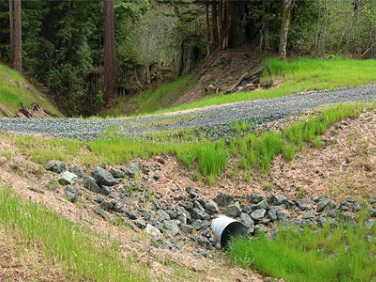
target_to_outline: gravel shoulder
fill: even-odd
[[[111,119],[6,119],[0,119],[0,131],[6,131],[39,134],[64,138],[91,139],[98,137],[111,128],[115,128],[128,136],[138,136],[148,132],[192,128],[216,129],[220,128],[224,132],[219,132],[220,135],[225,134],[231,126],[232,122],[237,121],[248,121],[260,124],[281,119],[290,116],[299,114],[306,111],[323,105],[347,102],[361,102],[376,101],[376,85],[363,86],[363,87],[339,89],[332,91],[328,91],[305,94],[298,94],[272,99],[243,102],[166,114],[148,116],[133,118]]]

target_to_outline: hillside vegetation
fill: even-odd
[[[249,71],[256,66],[254,60],[243,61],[238,51],[234,52],[223,52],[212,64],[202,76],[198,77],[199,69],[192,74],[150,89],[137,95],[126,97],[119,97],[115,107],[107,113],[111,115],[158,113],[177,111],[223,104],[244,101],[273,98],[312,91],[328,90],[345,87],[352,87],[369,84],[376,82],[376,74],[373,70],[376,66],[376,60],[372,59],[366,60],[361,60],[333,57],[328,59],[296,58],[286,61],[271,56],[257,66],[264,66],[264,71],[261,77],[261,82],[273,79],[274,85],[269,89],[263,89],[259,87],[252,91],[243,91],[229,95],[222,95],[242,74]],[[206,91],[209,85],[216,87],[219,91]]]
[[[21,107],[21,103],[28,108],[30,107],[32,103],[36,103],[40,106],[48,111],[53,114],[61,116],[61,114],[57,108],[51,103],[43,93],[38,90],[23,77],[23,75],[12,69],[0,63],[0,104],[13,114],[16,114]],[[4,117],[4,115],[0,110],[0,117]]]

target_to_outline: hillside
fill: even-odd
[[[58,109],[51,103],[45,95],[25,79],[25,77],[16,71],[0,63],[0,117],[16,115],[24,104],[24,108],[30,109],[34,105],[39,105],[39,108],[35,106],[35,117],[58,116],[62,116]]]

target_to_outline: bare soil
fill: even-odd
[[[244,199],[249,193],[259,193],[265,196],[269,196],[274,193],[281,193],[292,198],[326,194],[338,202],[349,196],[363,198],[374,196],[376,183],[376,110],[363,112],[359,118],[354,120],[347,119],[333,126],[323,138],[324,144],[323,148],[307,147],[297,154],[289,164],[281,156],[272,163],[270,175],[263,175],[256,171],[251,171],[251,182],[244,181],[241,171],[234,181],[233,173],[236,160],[232,160],[228,171],[224,173],[218,185],[210,186],[202,181],[193,181],[195,172],[185,169],[174,157],[164,156],[156,156],[149,160],[138,160],[148,165],[156,164],[158,157],[166,160],[160,173],[161,178],[153,192],[162,195],[162,201],[167,201],[175,194],[183,191],[184,187],[190,186],[198,190],[200,196],[206,199],[212,199],[220,192],[231,194],[240,199]],[[131,254],[137,257],[139,261],[148,265],[149,273],[153,280],[174,281],[262,281],[263,277],[254,271],[241,269],[231,265],[225,253],[210,251],[208,256],[198,259],[193,256],[194,246],[185,246],[187,252],[183,253],[150,247],[145,244],[151,239],[147,235],[126,227],[115,226],[94,215],[89,207],[85,209],[85,205],[73,204],[64,199],[62,188],[54,192],[47,189],[46,184],[54,176],[48,172],[41,174],[32,173],[38,170],[38,165],[28,160],[13,146],[0,137],[0,181],[14,190],[18,195],[43,204],[75,223],[84,225],[96,232],[108,234],[109,230],[113,237],[121,241],[120,252],[125,256]],[[0,281],[29,281],[31,269],[15,252],[14,243],[25,247],[22,240],[14,241],[13,234],[0,228],[0,252],[5,255],[0,259],[1,265],[20,265],[20,267],[0,268]],[[42,261],[41,265],[34,266],[44,274],[45,265],[58,272],[40,281],[67,281],[52,261]],[[283,124],[269,124],[271,128],[283,127]],[[140,238],[140,242],[133,242],[134,235]],[[38,252],[31,256],[35,259],[39,256]]]

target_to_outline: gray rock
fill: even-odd
[[[160,208],[157,212],[157,215],[163,220],[167,220],[167,221],[171,220],[171,218],[169,214],[165,211],[161,209]]]
[[[169,233],[173,236],[177,236],[176,235],[180,234],[180,230],[178,225],[175,220],[167,221],[167,219],[164,223],[165,228],[171,232]]]
[[[372,208],[369,210],[369,216],[373,218],[376,218],[376,209]]]
[[[112,176],[113,175],[104,169],[98,166],[92,172],[92,176],[96,181],[99,186],[105,185],[106,186],[113,186],[117,184],[118,183],[116,179]]]
[[[76,165],[73,165],[69,170],[70,172],[75,174],[78,178],[83,178],[84,176],[83,172],[82,172],[81,168]]]
[[[263,199],[265,200],[263,200],[256,205],[256,208],[259,209],[263,209],[267,210],[271,207],[270,206],[267,201],[268,200]]]
[[[302,223],[300,219],[296,218],[293,218],[289,221],[289,225],[295,225],[300,226]]]
[[[200,230],[200,234],[203,236],[208,237],[206,238],[211,238],[211,234],[209,229],[207,225],[206,227],[205,227]]]
[[[372,205],[376,204],[376,197],[373,197],[369,199],[369,203]]]
[[[299,199],[295,201],[296,205],[303,211],[304,211],[310,207],[313,203],[313,201],[311,201],[304,199]]]
[[[275,209],[271,209],[267,211],[269,212],[267,213],[269,218],[270,218],[271,221],[273,221],[277,220],[277,213]]]
[[[236,203],[227,206],[227,215],[229,215],[231,217],[239,217],[241,213],[241,210],[239,202],[234,202]]]
[[[191,211],[191,215],[193,219],[195,219],[208,220],[210,217],[210,215],[204,211],[200,210],[202,209],[197,208],[193,208]]]
[[[263,199],[263,197],[261,195],[253,193],[254,194],[249,195],[248,197],[248,201],[253,204],[256,204],[262,201]]]
[[[351,196],[353,197],[348,197],[346,201],[352,203],[353,205],[356,201],[355,197]]]
[[[355,212],[360,212],[358,211],[362,210],[362,205],[359,203],[355,203],[353,209]]]
[[[94,201],[98,203],[100,203],[105,200],[103,197],[98,195],[98,197],[97,195]]]
[[[205,212],[205,209],[199,201],[194,201],[193,204],[195,208],[197,208],[202,211]]]
[[[78,189],[75,186],[71,185],[67,185],[65,188],[65,196],[68,200],[69,201],[73,203],[78,199],[79,195]]]
[[[111,173],[113,177],[119,179],[124,178],[125,174],[126,173],[120,170],[117,170],[113,168],[111,168],[109,172]]]
[[[333,209],[331,211],[330,209],[327,213],[327,216],[333,218],[335,218],[337,215],[337,210]]]
[[[149,167],[144,165],[142,167],[142,173],[145,175],[149,175],[150,171],[151,171]]]
[[[137,219],[137,215],[132,211],[126,210],[124,210],[124,212],[127,217],[128,218],[132,220],[136,220]]]
[[[288,218],[288,214],[285,212],[281,211],[277,211],[277,221],[281,223],[285,223],[286,222]]]
[[[203,229],[203,228],[208,226],[209,224],[209,222],[205,220],[198,219],[196,220],[192,223],[192,227],[196,230],[198,231],[199,230]]]
[[[234,198],[230,195],[223,194],[221,191],[216,197],[214,200],[219,206],[224,206],[229,204],[233,199]]]
[[[208,238],[204,236],[199,236],[197,239],[197,243],[201,246],[205,247],[206,248],[210,248],[211,246],[211,244]]]
[[[197,199],[199,196],[198,192],[194,189],[191,187],[186,187],[185,189],[186,193],[190,196],[191,199]]]
[[[327,223],[325,222],[329,222],[329,219],[323,216],[318,216],[317,221],[318,225],[322,227],[323,226]]]
[[[46,162],[45,168],[46,170],[54,172],[60,174],[65,168],[65,164],[64,162],[60,162],[55,160],[50,160]]]
[[[311,219],[315,218],[315,215],[313,211],[309,211],[307,212],[303,215],[303,219]]]
[[[366,242],[371,243],[376,243],[376,236],[366,235],[365,238]]]
[[[104,219],[108,221],[111,221],[111,218],[109,214],[100,208],[98,207],[97,207],[93,209],[94,213],[98,214],[99,215]]]
[[[96,193],[101,193],[107,195],[109,194],[104,190],[102,190],[97,184],[96,180],[93,178],[89,176],[85,176],[83,179],[83,186],[89,190]]]
[[[328,205],[327,206],[329,210],[332,210],[337,208],[337,206],[333,201],[329,201]]]
[[[181,228],[184,233],[191,234],[193,232],[194,228],[190,225],[183,224],[182,223]]]
[[[177,206],[177,218],[180,222],[182,224],[187,224],[191,219],[190,215],[183,207],[179,206],[178,208]]]
[[[211,214],[215,214],[219,213],[219,209],[218,204],[214,201],[209,201],[206,205],[206,210],[210,212]]]
[[[118,211],[116,212],[121,212],[123,207],[123,203],[119,202],[113,202],[113,210]]]
[[[329,200],[325,198],[321,200],[318,203],[317,208],[317,212],[322,212],[329,203]]]
[[[77,178],[78,178],[77,175],[74,174],[70,172],[67,171],[63,172],[63,173],[58,181],[61,185],[69,185],[74,184]]]
[[[273,205],[280,205],[286,203],[288,199],[284,195],[278,194],[274,195],[273,194],[271,201]]]
[[[266,213],[266,210],[264,209],[258,209],[253,212],[252,211],[251,217],[256,221],[261,221],[264,217]]]
[[[247,206],[246,206],[242,208],[242,212],[247,214],[249,215],[256,209],[258,209],[254,206],[249,205]]]
[[[110,192],[109,188],[103,185],[99,188],[101,189],[101,193],[105,195],[109,195],[110,193]]]
[[[159,229],[155,227],[150,224],[147,224],[145,230],[146,233],[152,236],[156,236],[158,237],[162,235]]]
[[[250,228],[254,226],[254,222],[250,215],[249,215],[246,213],[241,213],[240,216],[241,222],[248,228]]]
[[[141,229],[145,229],[147,225],[146,221],[145,221],[141,219],[138,219],[134,221],[135,225],[139,228]]]
[[[141,164],[138,162],[130,162],[129,164],[129,168],[135,173],[139,172],[141,168]]]
[[[113,208],[113,204],[111,202],[104,199],[100,204],[100,206],[103,210],[108,211],[112,209]]]
[[[129,168],[125,166],[123,166],[119,169],[121,169],[121,172],[122,170],[125,174],[126,175],[131,178],[133,178],[135,176],[135,172],[133,171]]]
[[[319,202],[319,197],[317,195],[313,195],[315,196],[312,196],[311,201],[315,202],[315,203]]]
[[[371,230],[373,228],[375,220],[374,218],[370,218],[372,219],[368,219],[364,221],[363,225],[365,229]]]

